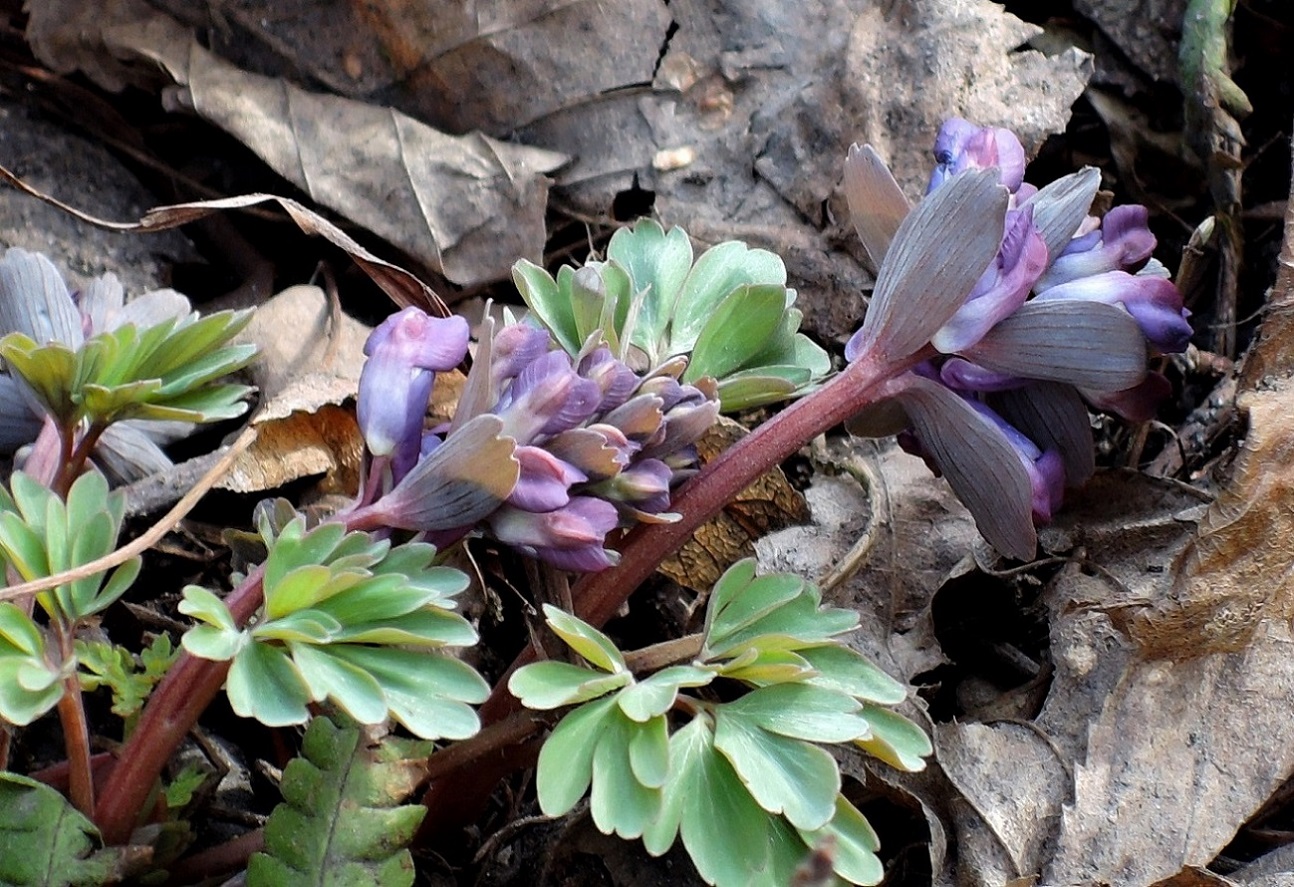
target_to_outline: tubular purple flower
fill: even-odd
[[[995,392],[1015,389],[1024,385],[1028,381],[1017,376],[993,371],[959,357],[952,357],[942,364],[938,371],[938,379],[949,387],[960,391],[979,392]]]
[[[1003,128],[979,127],[961,118],[951,118],[944,123],[936,137],[934,151],[936,162],[926,193],[932,192],[951,177],[966,170],[996,167],[1000,170],[1002,184],[1013,193],[1022,185],[1025,165],[1025,153],[1022,145],[1012,132]]]
[[[1053,512],[1062,502],[1065,484],[1064,461],[1060,453],[1052,448],[1043,453],[1037,445],[988,406],[980,402],[971,400],[969,405],[993,424],[1010,444],[1028,473],[1032,494],[1031,506],[1034,522],[1042,524],[1050,522]]]
[[[1035,289],[1038,294],[1060,284],[1114,270],[1135,271],[1149,259],[1157,242],[1148,227],[1148,210],[1142,205],[1123,205],[1112,208],[1100,222],[1100,228],[1073,238],[1037,282]]]
[[[669,492],[674,473],[670,466],[658,459],[644,459],[620,474],[598,485],[596,492],[611,500],[632,506],[633,510],[650,514],[659,514],[669,508],[670,500]]]
[[[1136,422],[1148,421],[1155,416],[1158,405],[1171,394],[1172,388],[1167,378],[1158,372],[1150,372],[1141,383],[1131,388],[1116,392],[1103,392],[1084,389],[1081,392],[1084,398],[1098,409],[1112,412],[1129,421]]]
[[[369,358],[361,372],[357,404],[357,419],[369,450],[374,456],[391,456],[394,476],[400,478],[417,460],[422,440],[422,425],[436,372],[452,369],[462,361],[467,352],[469,328],[462,317],[433,318],[415,307],[409,307],[388,318],[371,333],[363,351]]]
[[[500,390],[504,382],[514,378],[529,364],[549,351],[550,337],[546,330],[519,323],[504,326],[492,338],[492,355],[491,376],[494,391]]]
[[[1033,303],[1064,301],[1086,301],[1122,306],[1133,316],[1147,341],[1162,352],[1182,352],[1188,345],[1193,332],[1187,320],[1190,312],[1183,307],[1182,295],[1172,283],[1164,278],[1148,274],[1136,275],[1116,270],[1076,279],[1053,287],[1034,297]]]
[[[569,490],[572,484],[583,482],[588,479],[584,473],[545,450],[534,446],[519,446],[514,454],[520,464],[519,480],[507,500],[508,504],[527,511],[538,512],[552,511],[565,505],[570,501]]]
[[[596,383],[603,394],[597,409],[598,413],[614,409],[627,401],[639,384],[639,377],[624,363],[614,358],[610,350],[604,346],[597,348],[581,360],[578,369],[580,375]]]
[[[503,403],[496,410],[505,423],[505,432],[522,444],[532,443],[540,436],[551,435],[573,428],[588,419],[595,413],[602,398],[601,388],[594,382],[580,377],[573,369],[568,355],[561,351],[550,351],[526,365],[516,377]]]
[[[996,323],[1008,316],[1024,303],[1034,283],[1047,265],[1048,256],[1046,243],[1033,224],[1033,209],[1027,206],[1022,209],[1008,211],[1004,236],[997,255],[978,281],[966,300],[947,323],[934,334],[930,343],[942,353],[952,353],[975,343]]]
[[[620,523],[615,505],[593,497],[575,496],[562,508],[542,513],[536,513],[504,505],[489,517],[489,523],[494,536],[499,540],[563,568],[589,570],[605,568],[613,563],[614,553],[604,551],[605,536]]]

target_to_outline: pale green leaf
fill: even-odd
[[[524,665],[509,678],[507,689],[527,707],[534,710],[550,710],[595,699],[631,683],[633,677],[627,672],[611,674],[567,663],[552,660]]]
[[[875,705],[867,704],[862,713],[872,728],[872,738],[855,742],[859,747],[894,767],[911,772],[923,770],[925,766],[924,758],[930,755],[933,750],[928,736],[919,726],[896,712]]]
[[[626,671],[624,656],[611,640],[603,633],[594,627],[550,604],[544,604],[543,609],[546,620],[553,631],[576,652],[594,666],[611,673]]]
[[[614,695],[585,704],[567,714],[557,725],[544,743],[539,755],[536,776],[536,790],[541,810],[548,816],[559,816],[569,811],[589,789],[591,784],[593,755],[602,734],[617,715]]]

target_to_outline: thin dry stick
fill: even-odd
[[[128,544],[101,558],[57,574],[0,589],[0,600],[12,599],[54,588],[104,572],[121,564],[152,547],[177,525],[196,505],[199,501],[232,466],[234,462],[257,438],[257,429],[249,423],[224,454],[177,504],[143,534]]]

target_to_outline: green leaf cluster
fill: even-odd
[[[23,472],[14,472],[10,479],[11,493],[0,489],[0,557],[24,581],[43,578],[95,561],[115,550],[124,511],[124,494],[109,492],[105,479],[92,470],[76,480],[64,500]],[[27,724],[56,705],[63,692],[63,678],[75,668],[75,661],[64,661],[56,649],[52,649],[44,631],[29,615],[11,602],[0,602],[0,717],[16,724]],[[101,611],[119,598],[136,579],[142,562],[136,556],[110,572],[97,573],[37,594],[35,600],[64,633],[70,634],[77,621]]]
[[[327,884],[342,887],[373,885],[398,887],[414,883],[413,861],[407,847],[426,811],[422,805],[397,806],[416,786],[431,750],[430,743],[385,736],[380,743],[368,743],[359,728],[336,725],[324,717],[313,718],[303,737],[302,755],[285,767],[281,788],[285,800],[271,813],[265,831],[265,851],[252,856],[248,869],[248,884],[281,887]]]
[[[0,772],[0,884],[15,887],[89,887],[121,881],[126,854],[125,848],[98,849],[101,843],[96,827],[56,790],[35,780],[7,772]]]
[[[793,306],[797,293],[786,287],[786,268],[778,255],[729,240],[706,250],[694,264],[691,241],[682,228],[663,229],[657,222],[642,218],[631,228],[620,229],[612,236],[605,261],[590,261],[578,270],[564,265],[554,278],[540,267],[522,259],[513,268],[514,281],[529,308],[568,353],[575,357],[596,334],[623,360],[653,370],[679,354],[691,356],[681,381],[692,383],[704,377],[716,378],[722,409],[732,411],[782,400],[805,392],[831,370],[827,353],[798,331],[803,314]]]
[[[479,720],[469,704],[483,702],[490,686],[465,662],[432,652],[438,647],[474,645],[478,635],[464,618],[453,611],[453,599],[469,582],[461,571],[432,564],[435,548],[425,543],[409,543],[394,547],[363,532],[347,532],[340,523],[325,523],[307,532],[303,518],[296,518],[274,537],[267,526],[262,529],[270,549],[263,571],[264,606],[252,625],[239,630],[225,604],[207,589],[187,586],[180,610],[204,623],[188,630],[181,642],[196,657],[232,661],[225,689],[234,712],[272,726],[305,723],[309,717],[308,704],[329,699],[361,724],[377,724],[392,716],[420,738],[465,738],[479,730]]]
[[[126,648],[104,641],[76,640],[75,647],[80,671],[79,678],[82,689],[92,691],[102,687],[108,687],[112,696],[112,712],[130,724],[136,719],[153,688],[164,676],[177,657],[179,651],[173,647],[169,636],[163,634],[155,637],[151,644],[140,652],[138,658]]]
[[[819,589],[799,577],[776,574],[756,577],[753,559],[730,567],[711,592],[699,654],[691,663],[670,665],[642,678],[632,673],[624,656],[602,632],[550,606],[544,609],[550,626],[589,666],[551,660],[526,666],[513,675],[508,687],[527,707],[544,710],[576,705],[556,726],[540,753],[536,781],[540,806],[549,816],[567,812],[587,791],[595,824],[605,833],[641,839],[650,853],[663,855],[679,835],[703,879],[718,885],[785,884],[808,848],[830,838],[835,845],[834,874],[849,883],[874,884],[883,876],[876,836],[863,816],[841,794],[841,779],[835,759],[819,743],[853,743],[898,767],[917,771],[932,748],[922,729],[889,708],[905,699],[906,689],[839,639],[859,622],[855,612],[822,606]],[[704,689],[725,678],[747,689],[744,695],[719,697]],[[692,718],[670,735],[681,712]]]
[[[141,329],[131,323],[93,336],[76,349],[62,342],[39,343],[22,333],[11,333],[0,340],[0,355],[14,373],[22,378],[53,417],[64,427],[72,427],[86,420],[99,427],[127,419],[209,422],[239,416],[247,407],[242,401],[250,388],[217,380],[251,362],[256,346],[229,342],[250,321],[250,311],[224,311],[201,317],[195,313],[183,318],[175,318]]]

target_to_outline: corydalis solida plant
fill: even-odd
[[[891,243],[908,223],[907,201],[871,148],[852,148],[846,165],[845,190],[859,236],[881,273],[867,320],[845,348],[851,362],[877,348],[892,359],[918,354],[916,365],[880,386],[878,400],[852,420],[851,431],[875,435],[899,434],[900,443],[941,472],[972,513],[982,533],[998,549],[1021,560],[1033,556],[1035,523],[1048,522],[1066,487],[1083,483],[1094,470],[1092,440],[1085,401],[1132,419],[1147,419],[1168,387],[1165,379],[1147,371],[1147,354],[1183,351],[1192,335],[1180,294],[1150,255],[1155,243],[1144,206],[1115,207],[1102,220],[1088,215],[1100,175],[1089,167],[1039,190],[1023,182],[1023,151],[1013,134],[950,119],[936,139],[936,163],[927,201],[964,175],[995,178],[1006,191],[1000,243],[995,257],[958,304],[909,281],[903,292],[881,287],[889,269],[907,265],[917,253],[908,237],[897,250]]]

